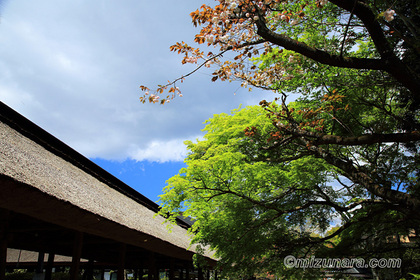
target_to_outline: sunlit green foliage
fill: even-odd
[[[404,260],[402,269],[374,273],[408,277],[408,272],[418,273],[418,242],[403,243],[409,234],[418,234],[420,221],[420,158],[419,153],[420,131],[420,4],[418,0],[402,1],[355,1],[351,0],[283,1],[219,0],[215,7],[204,6],[191,14],[195,26],[202,26],[195,42],[218,48],[219,53],[204,53],[201,49],[191,47],[184,42],[173,45],[171,50],[184,55],[183,63],[199,63],[197,68],[217,66],[212,75],[212,80],[232,81],[240,80],[243,87],[254,86],[279,93],[277,100],[261,101],[260,107],[247,107],[228,114],[216,115],[207,122],[204,139],[186,143],[189,151],[186,161],[187,167],[169,181],[161,200],[163,213],[172,219],[183,212],[197,221],[190,231],[195,233],[193,242],[212,248],[219,258],[223,271],[242,276],[273,274],[307,279],[324,271],[288,269],[283,265],[283,258],[290,254],[296,257],[398,257]],[[176,84],[194,71],[156,90],[151,96],[149,88],[142,86],[145,93],[141,100],[163,104],[181,94]],[[238,53],[233,60],[223,60],[222,55],[229,51]],[[171,94],[161,99],[156,97],[166,90]],[[292,103],[289,98],[294,95],[300,97]],[[331,230],[333,220],[338,224]]]
[[[277,273],[282,274],[319,273],[323,271],[308,271],[286,270],[283,265],[283,258],[290,254],[300,257],[310,255],[335,257],[354,256],[378,257],[383,256],[377,245],[372,243],[370,234],[375,234],[385,252],[393,246],[386,246],[387,238],[396,234],[407,235],[410,225],[415,226],[416,222],[405,221],[402,215],[390,208],[387,202],[375,198],[362,186],[347,181],[341,185],[334,179],[347,180],[336,167],[313,155],[308,154],[304,148],[292,143],[283,145],[281,149],[269,149],[274,140],[273,136],[277,129],[273,124],[271,114],[259,106],[235,110],[231,115],[225,114],[216,115],[206,122],[204,139],[196,142],[186,141],[189,153],[185,161],[187,165],[179,174],[171,178],[161,197],[162,213],[172,213],[172,219],[181,214],[192,218],[196,221],[191,230],[194,234],[193,241],[203,246],[208,246],[216,252],[224,271],[241,275],[252,275],[256,273]],[[369,157],[369,149],[351,149],[342,148],[335,151],[342,153]],[[383,152],[396,159],[405,156],[386,144]],[[299,110],[303,104],[295,102],[288,108]],[[388,173],[388,179],[398,183],[400,179],[397,175],[394,180]],[[338,222],[338,226],[330,230],[332,221]],[[372,252],[366,249],[372,246]],[[274,104],[271,108],[279,107]]]

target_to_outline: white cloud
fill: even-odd
[[[149,142],[146,148],[136,148],[131,152],[129,157],[137,161],[144,161],[144,160],[160,162],[177,161],[182,161],[185,157],[187,152],[186,147],[183,143],[185,141],[182,139],[173,139],[168,141],[157,140]]]
[[[170,161],[181,161],[185,155],[184,140],[194,138],[204,126],[203,122],[214,114],[228,112],[242,104],[257,104],[260,99],[271,98],[257,92],[249,93],[237,83],[210,83],[210,72],[201,71],[188,79],[180,86],[184,96],[164,106],[139,103],[140,84],[153,86],[178,77],[192,69],[191,65],[181,66],[182,57],[169,51],[169,46],[180,40],[192,42],[195,34],[200,31],[192,26],[189,13],[201,5],[196,0],[165,1],[151,1],[97,2],[64,0],[56,2],[46,1],[8,1],[2,10],[0,28],[0,100],[5,103],[88,157],[121,160],[128,158],[161,162]]]

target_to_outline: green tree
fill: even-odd
[[[414,229],[418,231],[420,215],[419,165],[420,39],[419,1],[321,0],[317,1],[247,0],[219,0],[215,7],[205,6],[191,14],[194,24],[202,26],[194,41],[218,48],[218,53],[206,53],[183,42],[172,46],[171,50],[185,55],[183,63],[197,63],[197,67],[215,67],[212,80],[239,80],[244,87],[253,86],[278,92],[279,96],[275,101],[261,101],[261,107],[235,111],[232,115],[219,115],[208,121],[206,138],[202,141],[186,143],[190,153],[186,161],[189,167],[170,180],[162,199],[162,212],[175,214],[185,209],[188,215],[196,219],[194,241],[211,247],[217,251],[225,270],[231,270],[250,276],[257,268],[271,273],[282,269],[282,257],[292,253],[298,256],[320,255],[331,256],[355,255],[368,257],[407,256],[405,247],[398,240]],[[141,86],[145,93],[140,100],[163,104],[181,94],[176,84],[193,72],[156,89],[152,95],[149,88]],[[341,223],[337,230],[327,233],[331,220],[340,216]],[[299,100],[290,104],[287,99],[290,94],[299,94]],[[228,52],[237,52],[232,60],[224,60],[223,55]],[[413,269],[407,264],[400,272],[404,274]],[[166,97],[158,98],[166,90],[170,93]]]
[[[196,222],[190,230],[195,233],[193,241],[203,246],[209,246],[216,252],[224,271],[241,275],[253,275],[257,273],[279,273],[283,275],[322,272],[318,271],[284,270],[283,258],[288,255],[299,257],[315,256],[344,257],[358,256],[382,258],[389,254],[395,258],[405,253],[406,248],[395,242],[388,242],[393,236],[407,236],[410,230],[418,226],[418,220],[400,213],[397,205],[372,195],[362,185],[351,182],[333,165],[302,148],[302,152],[293,141],[283,144],[281,149],[271,149],[269,144],[276,140],[272,135],[278,131],[270,114],[258,105],[234,111],[232,115],[220,114],[207,121],[205,138],[196,143],[186,142],[189,154],[185,161],[188,166],[170,180],[161,197],[162,213],[171,213],[173,218],[181,214],[192,217]],[[398,170],[410,160],[400,150],[390,147],[383,153],[392,153],[394,160],[403,162],[392,167]],[[328,230],[332,221],[339,218],[342,222],[333,230]],[[356,157],[357,151],[352,148],[347,152]],[[288,106],[297,109],[301,103],[297,102]],[[362,148],[359,157],[368,152]],[[401,183],[400,175],[394,182]]]

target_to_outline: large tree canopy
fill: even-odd
[[[231,115],[219,115],[208,121],[205,140],[187,144],[190,153],[186,161],[188,167],[170,181],[162,198],[162,212],[175,214],[186,209],[186,214],[197,220],[193,228],[197,234],[194,241],[211,247],[217,251],[225,270],[231,269],[249,275],[257,270],[275,272],[282,269],[282,257],[288,254],[299,256],[317,255],[343,256],[344,252],[355,256],[378,257],[392,254],[404,257],[404,274],[411,265],[406,247],[389,239],[405,235],[411,230],[418,229],[420,218],[419,158],[420,50],[420,4],[418,0],[403,1],[365,0],[297,1],[275,0],[254,1],[248,0],[219,0],[214,8],[206,5],[191,14],[195,26],[202,26],[194,41],[219,49],[217,53],[206,53],[183,42],[172,46],[171,50],[185,55],[183,63],[197,63],[197,67],[215,67],[212,80],[239,80],[244,87],[253,86],[277,92],[279,96],[275,101],[262,101],[259,106],[236,111]],[[153,94],[148,87],[140,86],[145,92],[140,101],[164,104],[181,93],[176,84],[195,71],[157,88]],[[337,216],[341,222],[334,230],[326,231]],[[300,94],[297,102],[287,103],[289,94]],[[230,60],[225,58],[227,52],[237,52]],[[162,97],[166,89],[170,95]]]
[[[181,215],[190,216],[196,221],[191,230],[195,234],[193,242],[210,247],[216,251],[223,271],[244,276],[264,272],[285,275],[311,271],[284,270],[283,259],[288,255],[299,257],[351,257],[382,258],[388,256],[404,259],[404,268],[412,269],[412,257],[403,243],[389,242],[392,238],[409,235],[410,230],[418,228],[419,220],[418,214],[397,203],[374,194],[362,183],[357,182],[348,174],[307,147],[307,143],[290,139],[278,140],[278,127],[272,123],[278,119],[259,106],[234,111],[232,115],[220,114],[207,121],[205,138],[195,143],[187,142],[189,154],[186,160],[187,167],[169,180],[161,199],[163,214],[171,213],[172,218]],[[330,157],[353,163],[352,168],[358,170],[358,176],[371,176],[374,183],[388,191],[401,194],[410,194],[418,179],[416,174],[418,168],[413,157],[399,144],[375,144],[368,145],[331,147],[330,151],[324,151]],[[305,102],[296,102],[289,105],[290,110],[298,111]],[[339,223],[334,229],[330,228],[334,221]],[[277,106],[273,103],[269,108],[274,110]],[[377,121],[381,121],[381,115],[376,115]],[[364,119],[364,111],[359,118]],[[409,249],[418,250],[418,246]]]

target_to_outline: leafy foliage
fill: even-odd
[[[191,217],[196,221],[191,230],[195,233],[193,241],[203,246],[210,246],[216,253],[224,272],[248,275],[259,273],[299,273],[285,270],[282,262],[284,257],[290,254],[301,257],[310,255],[335,257],[352,256],[379,257],[390,250],[396,252],[405,250],[398,244],[387,243],[389,238],[396,235],[406,236],[411,228],[418,226],[418,220],[409,220],[396,210],[395,205],[372,195],[362,186],[356,183],[343,184],[344,178],[339,169],[320,158],[305,151],[306,147],[298,147],[295,143],[283,144],[281,150],[268,148],[271,142],[279,141],[271,136],[278,131],[272,122],[274,118],[258,105],[234,111],[232,115],[220,114],[207,121],[205,138],[197,143],[186,142],[189,152],[186,159],[187,167],[170,179],[161,197],[162,213],[172,213],[172,219],[181,214]],[[339,218],[342,222],[333,230],[329,230],[330,224]],[[288,107],[300,108],[297,102]],[[346,151],[354,155],[355,151]],[[376,244],[372,242],[373,234],[375,240]],[[395,182],[402,179],[396,177]]]
[[[198,64],[198,68],[215,65],[220,67],[213,72],[213,80],[243,80],[242,86],[252,85],[264,88],[273,89],[289,90],[300,84],[299,78],[311,76],[317,73],[321,76],[323,69],[317,69],[322,65],[357,70],[344,75],[350,78],[372,70],[379,71],[374,80],[379,79],[383,83],[401,85],[411,91],[408,95],[418,106],[419,74],[418,68],[420,46],[419,37],[420,31],[418,27],[420,6],[418,0],[391,2],[386,1],[320,0],[316,1],[266,0],[262,1],[240,0],[217,0],[219,4],[214,7],[203,5],[201,9],[191,13],[193,24],[201,27],[200,33],[196,35],[195,40],[198,44],[205,44],[219,49],[218,53],[206,52],[182,42],[171,46],[170,50],[184,55],[183,63]],[[155,94],[151,95],[149,87],[141,86],[141,90],[147,93],[140,98],[142,102],[159,102],[163,104],[180,94],[179,89],[176,85],[198,69],[164,85],[157,86],[156,93],[161,94],[168,89],[169,95],[159,100]],[[268,63],[263,71],[254,65],[248,63],[248,59],[261,54],[275,56],[279,59]],[[237,52],[233,61],[223,61],[223,54],[229,51]],[[305,88],[311,92],[314,75]],[[315,83],[323,87],[330,86],[321,80]],[[332,68],[328,73],[335,73],[336,69]]]
[[[384,0],[320,0],[316,1],[294,0],[218,0],[214,7],[205,5],[191,14],[194,25],[201,28],[195,39],[196,43],[218,48],[218,53],[206,53],[183,42],[171,46],[171,51],[184,55],[183,63],[197,63],[196,70],[157,88],[154,93],[146,86],[141,87],[145,94],[140,101],[164,104],[182,94],[176,84],[202,67],[214,68],[212,80],[232,81],[239,80],[244,87],[253,86],[277,92],[279,97],[271,101],[261,100],[261,106],[235,110],[231,115],[219,114],[207,122],[205,140],[186,143],[190,152],[186,160],[188,167],[169,180],[162,199],[162,213],[176,215],[183,212],[197,221],[191,230],[196,233],[194,242],[213,248],[217,253],[224,270],[250,276],[258,272],[290,274],[317,273],[317,271],[288,271],[281,262],[287,254],[304,257],[311,255],[324,256],[357,256],[374,257],[399,256],[407,261],[399,273],[404,276],[409,272],[415,272],[415,261],[409,261],[407,246],[418,253],[418,244],[402,244],[401,237],[413,232],[418,234],[420,217],[419,157],[420,51],[420,4],[418,0],[388,2]],[[328,231],[331,221],[337,219],[341,221],[335,231]],[[236,52],[233,60],[223,60],[225,52]],[[287,102],[289,94],[300,94],[296,102]],[[160,98],[166,90],[169,95]]]

